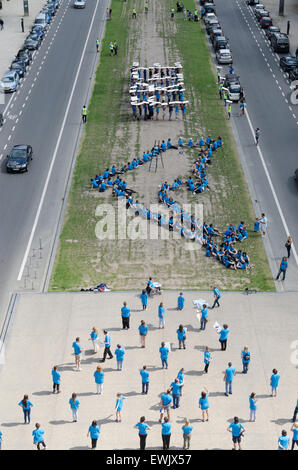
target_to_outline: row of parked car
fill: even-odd
[[[36,17],[30,32],[25,40],[22,48],[18,52],[15,58],[12,62],[9,70],[5,73],[0,82],[1,90],[4,93],[16,91],[20,80],[25,74],[28,66],[32,59],[32,51],[36,50],[40,46],[48,25],[59,7],[60,0],[49,0],[45,6]]]
[[[209,36],[216,55],[216,59],[218,64],[232,65],[233,61],[231,50],[227,38],[225,37],[216,14],[215,4],[209,0],[208,1],[200,0],[202,6],[201,15],[206,28],[206,31]],[[226,91],[228,99],[232,101],[237,102],[243,97],[243,91],[240,82],[239,76],[233,73],[230,73],[225,75],[223,86],[228,91]]]
[[[289,39],[287,34],[281,32],[279,27],[272,24],[272,20],[269,13],[265,8],[263,4],[259,3],[258,0],[248,0],[247,3],[254,7],[254,12],[256,17],[260,24],[260,27],[265,30],[265,34],[272,48],[276,52],[285,53],[289,53],[290,48],[290,44]],[[284,56],[280,58],[280,66],[283,71],[288,74],[290,81],[297,80],[298,78],[298,63],[296,57],[288,56]]]

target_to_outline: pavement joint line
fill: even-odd
[[[71,92],[65,112],[60,131],[56,144],[56,145],[49,169],[47,173],[47,177],[44,185],[43,190],[30,235],[27,246],[17,279],[19,281],[21,280],[26,263],[34,236],[45,197],[56,158],[64,129],[71,104],[78,79],[81,69],[87,46],[93,26],[99,3],[99,0],[96,0],[96,3],[93,14],[84,46],[81,56],[77,71],[73,84]]]

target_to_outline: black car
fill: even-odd
[[[270,41],[270,37],[272,33],[278,33],[280,32],[280,28],[277,26],[272,25],[270,26],[265,30],[265,34],[268,40],[269,39]]]
[[[290,70],[289,74],[289,78],[291,82],[295,80],[298,80],[298,67],[295,68],[291,70]]]
[[[24,43],[25,46],[30,50],[36,50],[40,45],[41,41],[40,37],[36,34],[34,33],[30,33],[32,34],[29,34]]]
[[[15,60],[11,63],[10,70],[14,70],[18,73],[19,77],[23,77],[25,73],[26,69],[25,65],[24,65],[23,61],[19,60]]]
[[[284,33],[272,33],[270,37],[270,40],[271,46],[275,52],[280,52],[289,53],[289,47],[290,45],[288,36]]]
[[[206,26],[206,30],[208,35],[210,35],[211,30],[216,27],[216,29],[220,28],[220,26],[218,20],[213,19],[215,20],[210,20]]]
[[[229,47],[227,39],[223,36],[217,36],[219,37],[215,37],[213,44],[214,49],[216,53],[219,49],[229,49]]]
[[[281,69],[287,73],[288,73],[293,69],[295,69],[298,65],[296,58],[291,56],[280,57],[280,65]]]
[[[262,20],[260,19],[264,17],[268,17],[270,16],[268,11],[266,10],[257,10],[255,14],[256,17],[258,21]]]
[[[31,33],[37,34],[40,38],[42,41],[44,34],[44,28],[41,27],[37,25],[33,25],[31,29]]]
[[[30,63],[32,59],[32,55],[30,51],[26,48],[23,48],[19,50],[16,57],[17,61],[18,59],[22,59],[25,62],[26,66]]]
[[[205,13],[216,13],[216,11],[214,3],[209,3],[209,2],[204,4]]]
[[[33,152],[31,145],[15,145],[12,149],[10,153],[7,157],[7,165],[6,163],[7,172],[14,172],[12,173],[21,172],[27,172],[29,163],[32,158]]]

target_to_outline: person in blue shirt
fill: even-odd
[[[183,449],[190,449],[190,445],[191,435],[193,428],[193,427],[188,419],[187,420],[186,418],[185,423],[182,427],[183,433]]]
[[[97,421],[95,420],[93,420],[91,425],[88,430],[87,436],[88,438],[90,434],[91,442],[91,448],[94,449],[96,448],[98,439],[100,434],[100,426],[97,425]]]
[[[173,399],[173,407],[174,409],[179,408],[180,403],[181,391],[182,386],[183,388],[183,383],[182,385],[177,377],[171,384],[171,388]]]
[[[168,450],[170,445],[171,429],[172,425],[169,421],[169,418],[165,417],[164,420],[164,422],[162,424],[162,436],[163,446],[163,450]]]
[[[56,366],[54,366],[52,370],[53,388],[53,393],[55,393],[57,391],[58,394],[60,391],[61,374],[58,371],[58,367]]]
[[[98,352],[99,349],[98,344],[98,331],[96,327],[93,327],[91,332],[89,340],[91,340],[93,345],[94,354]]]
[[[40,447],[42,445],[45,451],[46,447],[46,445],[44,441],[44,430],[41,428],[39,423],[35,423],[35,428],[32,433],[33,437],[33,444],[37,445],[37,450],[41,450]]]
[[[229,332],[228,325],[224,324],[223,327],[219,333],[219,341],[221,344],[221,350],[224,351],[226,350],[227,344],[227,340]]]
[[[208,319],[208,309],[206,304],[203,304],[201,311],[201,330],[205,330]]]
[[[100,192],[104,192],[106,190],[107,186],[105,182],[103,182],[100,184],[99,191]]]
[[[142,291],[142,292],[140,296],[142,302],[142,306],[143,310],[146,310],[147,309],[148,299],[148,295],[145,289],[143,290]]]
[[[205,366],[204,371],[206,373],[208,373],[209,366],[211,361],[211,354],[208,346],[206,346],[204,353],[204,362]]]
[[[291,428],[292,433],[293,431],[292,445],[291,450],[294,450],[295,444],[298,446],[298,423],[296,422],[294,422]]]
[[[221,294],[219,290],[219,289],[214,286],[211,286],[211,289],[213,289],[214,297],[215,299],[212,307],[211,307],[212,309],[215,308],[216,304],[219,307],[220,306],[219,301],[220,297],[221,299]]]
[[[28,399],[28,395],[26,393],[23,398],[18,404],[18,405],[22,407],[24,415],[24,424],[26,424],[28,420],[28,425],[29,423],[30,425],[30,420],[31,408],[33,407],[33,403]]]
[[[279,437],[278,442],[278,450],[288,450],[290,438],[291,437],[287,436],[287,432],[286,430],[282,430],[281,436]]]
[[[177,376],[178,379],[180,384],[183,385],[184,385],[184,368],[181,368],[178,373]],[[183,388],[182,386],[180,389],[180,394],[182,397],[182,392]]]
[[[235,373],[235,367],[233,367],[231,362],[228,363],[228,367],[225,371],[224,379],[225,383],[225,395],[228,396],[230,395],[228,394],[232,394],[232,384]]]
[[[77,400],[77,395],[76,393],[72,393],[72,395],[70,399],[69,400],[69,404],[72,412],[73,418],[73,422],[77,422],[78,418],[78,411],[80,403],[78,399]]]
[[[201,408],[202,412],[202,420],[204,423],[205,419],[205,414],[207,418],[206,420],[208,421],[209,419],[209,400],[208,402],[209,393],[206,387],[204,387],[204,390],[206,391],[202,391],[201,396],[198,403],[199,403],[199,408]]]
[[[226,431],[228,431],[232,433],[232,438],[234,446],[234,450],[237,450],[237,443],[238,445],[239,450],[241,450],[241,438],[243,434],[245,431],[245,429],[242,424],[239,423],[239,419],[238,417],[234,417],[234,422],[230,424]]]
[[[103,392],[104,376],[104,372],[103,372],[101,367],[99,366],[97,366],[96,370],[93,375],[94,375],[95,382],[96,384],[97,394],[102,394]]]
[[[163,151],[164,153],[167,149],[167,145],[164,140],[163,140],[161,144],[162,153]]]
[[[142,394],[148,394],[149,384],[149,373],[147,370],[147,368],[145,364],[142,369],[141,368],[140,373],[142,381]]]
[[[72,346],[74,350],[75,360],[75,365],[78,371],[82,370],[81,369],[81,352],[85,350],[81,348],[80,342],[80,338],[78,336],[74,342],[73,342]]]
[[[122,370],[123,368],[123,363],[125,352],[124,348],[119,344],[117,344],[117,347],[115,351],[115,354],[117,362],[117,370]]]
[[[170,419],[170,412],[171,404],[173,400],[171,395],[171,391],[169,390],[168,390],[161,395],[160,408],[160,415],[159,422],[161,423],[165,410],[167,413],[167,417],[169,421]]]
[[[116,398],[116,403],[115,407],[116,415],[116,422],[121,422],[121,413],[123,406],[123,401],[126,397],[120,393],[117,393]]]
[[[2,442],[3,438],[3,434],[0,430],[0,450],[2,450]]]
[[[161,302],[158,308],[159,327],[160,328],[164,328],[165,326],[165,309],[163,305],[163,302]]]
[[[186,330],[183,326],[182,323],[176,331],[179,344],[179,349],[181,349],[183,345],[183,350],[184,349],[186,349],[185,341],[186,339]]]
[[[129,329],[130,325],[130,310],[127,306],[127,302],[126,301],[123,303],[123,307],[121,308],[122,324],[122,329]]]
[[[139,327],[138,328],[140,336],[141,344],[141,348],[145,348],[145,341],[147,334],[148,330],[148,326],[146,324],[144,320],[141,320],[141,323]]]
[[[168,366],[168,359],[169,349],[165,346],[165,342],[162,342],[161,345],[160,349],[159,347],[160,356],[162,364],[162,368],[164,369],[165,367],[167,370]]]
[[[184,306],[185,300],[183,296],[183,295],[182,291],[178,297],[178,304],[177,309],[179,310],[183,310]]]
[[[294,410],[292,421],[293,423],[297,421],[296,420],[298,412],[298,400],[297,398],[296,406]]]
[[[135,425],[135,428],[137,428],[139,432],[140,444],[140,450],[145,450],[146,446],[146,440],[148,431],[151,430],[151,429],[147,423],[145,423],[145,416],[143,416],[139,419],[141,420]]]
[[[183,141],[181,137],[179,137],[178,141],[178,145],[179,147],[183,147],[184,146]]]
[[[245,374],[248,372],[248,368],[250,363],[250,359],[251,359],[250,353],[247,347],[245,346],[242,351],[241,353],[241,357],[243,366],[243,371],[241,372]]]
[[[281,261],[279,271],[277,275],[276,280],[278,280],[281,273],[283,274],[283,276],[282,280],[284,281],[286,276],[286,272],[288,267],[288,259],[287,257],[283,257]]]
[[[270,384],[272,391],[271,396],[276,396],[277,394],[277,390],[280,378],[280,375],[279,375],[277,370],[275,369],[272,370],[272,375],[270,379]]]
[[[98,184],[96,180],[96,179],[91,178],[91,184],[92,188],[98,188]]]
[[[104,349],[103,358],[101,361],[101,362],[105,362],[107,354],[108,356],[109,354],[109,359],[112,359],[113,357],[113,356],[110,349],[111,347],[111,338],[107,331],[108,330],[104,330],[103,332],[105,336],[104,337]]]
[[[254,232],[259,232],[260,228],[260,223],[258,218],[256,218],[254,222]]]
[[[250,417],[250,419],[248,420],[255,422],[256,420],[256,412],[257,408],[256,401],[257,403],[256,395],[253,391],[250,396],[249,399]]]

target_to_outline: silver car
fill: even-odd
[[[219,49],[216,54],[216,57],[218,64],[232,64],[233,62],[233,60],[231,52],[229,49]]]
[[[86,0],[75,0],[74,3],[74,8],[78,8],[77,9],[81,8],[85,8],[86,4]]]
[[[11,71],[6,72],[2,78],[1,81],[1,88],[2,92],[15,92],[19,83],[19,76],[17,72],[13,70],[9,70]]]

